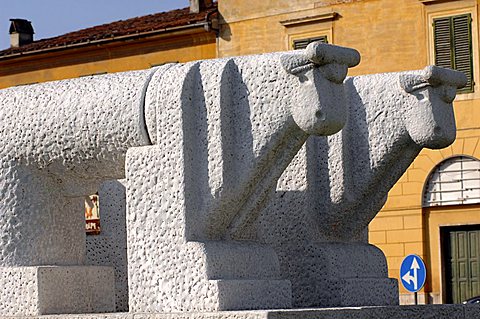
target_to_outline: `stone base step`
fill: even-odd
[[[294,307],[298,308],[323,307],[347,307],[370,306],[389,306],[398,304],[398,284],[396,279],[386,278],[345,278],[334,280],[327,280],[319,282],[314,281],[306,282],[302,285],[296,284],[294,288],[296,290],[294,295],[298,297],[293,301]]]
[[[480,318],[480,305],[422,305],[418,306],[400,306],[378,307],[350,308],[312,309],[270,310],[244,311],[213,312],[205,313],[194,312],[172,313],[133,314],[127,313],[103,314],[73,315],[53,315],[18,317],[0,317],[0,319],[373,319],[456,319],[476,319]]]
[[[212,280],[228,280],[233,279],[242,280],[244,279],[249,280],[256,279],[265,280],[280,279],[280,267],[277,255],[271,246],[248,242],[246,243],[231,241],[226,242],[222,241],[210,241],[208,242],[198,242],[195,244],[203,245],[207,261],[207,277]]]
[[[226,310],[251,309],[274,309],[291,308],[291,286],[290,281],[286,280],[209,280],[216,283],[220,297],[220,302],[219,309]]]

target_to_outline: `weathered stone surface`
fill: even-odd
[[[275,253],[270,247],[257,244],[228,241],[187,241],[185,237],[185,209],[182,205],[183,194],[180,186],[173,185],[181,180],[173,174],[183,173],[179,169],[157,170],[165,166],[161,161],[172,161],[177,157],[165,157],[158,146],[130,149],[127,158],[127,213],[128,233],[129,303],[131,312],[148,312],[194,310],[210,310],[279,307],[291,307],[291,296],[290,281],[280,280],[278,261]],[[151,171],[156,171],[163,179],[152,176]]]
[[[305,318],[326,319],[387,319],[445,319],[467,319],[464,314],[464,308],[459,305],[426,305],[422,306],[408,306],[386,307],[374,307],[342,308],[303,310],[272,311],[268,314],[268,318],[281,319],[301,319]]]
[[[480,305],[476,304],[478,305],[465,305],[464,307],[465,317],[466,319],[475,318],[480,318]]]

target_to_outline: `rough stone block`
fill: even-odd
[[[127,202],[128,244],[129,296],[130,312],[206,311],[291,307],[291,289],[289,280],[281,280],[277,255],[271,247],[253,242],[241,241],[198,241],[188,240],[188,234],[185,230],[189,216],[182,193],[181,170],[168,169],[169,174],[163,174],[164,162],[172,159],[162,155],[163,150],[153,146],[130,149],[127,156]],[[153,171],[164,179],[151,177],[144,180],[144,176],[152,176]],[[165,186],[165,179],[170,184]],[[181,176],[171,178],[177,174]]]
[[[113,269],[109,267],[87,266],[34,266],[30,267],[0,267],[0,315],[9,316],[29,316],[49,314],[72,313],[94,313],[111,312],[115,310],[114,279]]]
[[[465,313],[465,319],[475,319],[480,318],[480,304],[475,304],[477,305],[465,305],[464,311]]]
[[[291,308],[291,286],[290,281],[286,280],[220,280],[216,281],[210,281],[216,284],[218,291],[219,309],[224,310],[261,309],[274,309]]]
[[[398,296],[398,283],[396,279],[386,278],[349,278],[340,282],[339,304],[336,305],[340,307],[361,306],[389,306],[398,304],[399,299]]]

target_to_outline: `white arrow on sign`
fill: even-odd
[[[405,274],[402,278],[402,280],[403,280],[409,284],[411,283],[409,282],[413,282],[414,287],[414,291],[418,289],[418,279],[417,272],[420,268],[420,267],[415,257],[413,260],[410,270],[413,270],[413,275],[414,276],[410,275],[410,271]]]

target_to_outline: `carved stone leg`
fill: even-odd
[[[110,311],[114,311],[113,271],[107,267],[84,266],[85,258],[85,232],[84,228],[83,203],[81,198],[69,198],[62,195],[56,182],[35,171],[23,166],[7,167],[3,166],[0,171],[0,315],[36,315],[54,313],[68,313]],[[102,301],[97,304],[96,300],[100,293],[107,293],[101,299],[107,300],[108,306]]]
[[[113,266],[115,270],[115,300],[116,312],[128,312],[128,282],[127,259],[126,218],[126,198],[124,180],[113,180],[102,183],[98,189],[99,199],[99,210],[101,213],[101,234],[94,236],[87,236],[87,240],[86,244],[87,250],[87,264],[99,266]]]
[[[223,310],[286,308],[291,307],[291,290],[289,281],[280,279],[278,258],[271,247],[250,242],[228,241],[189,241],[186,228],[188,218],[194,218],[196,210],[186,210],[182,162],[179,156],[165,154],[159,146],[132,148],[127,153],[126,169],[127,207],[127,235],[129,286],[129,300],[130,312],[216,311]]]

